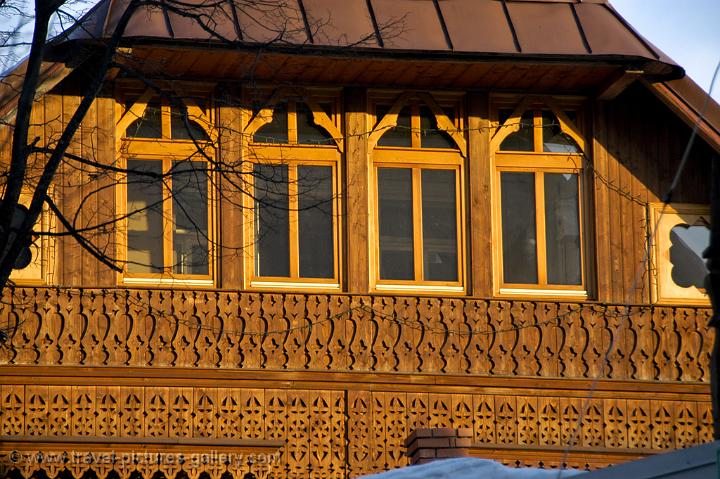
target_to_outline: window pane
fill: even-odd
[[[500,151],[534,151],[534,140],[533,111],[527,111],[521,116],[520,123],[520,130],[512,133],[504,139],[500,146]],[[509,128],[507,127],[499,126],[502,128]]]
[[[378,168],[379,241],[380,259],[380,279],[414,280],[413,214],[412,179],[412,170],[397,168]]]
[[[458,281],[458,273],[456,188],[455,170],[422,170],[422,212],[423,246],[424,279],[431,281]]]
[[[579,153],[580,149],[572,138],[561,130],[559,121],[555,115],[549,111],[543,111],[542,114],[543,129],[542,127],[543,141],[543,151],[550,152]]]
[[[555,285],[582,285],[581,253],[579,215],[578,174],[545,173],[544,177],[545,197],[547,272],[548,283]]]
[[[323,128],[315,124],[312,111],[305,103],[299,102],[296,105],[298,143],[303,144],[310,144],[331,145],[334,141],[329,133]]]
[[[209,139],[204,129],[195,121],[188,117],[187,126],[180,111],[175,107],[171,107],[171,138],[175,139],[186,140],[194,139],[200,141]]]
[[[328,166],[298,166],[298,195],[299,269],[300,276],[306,278],[334,278],[333,206],[332,168]]]
[[[671,276],[674,283],[683,288],[695,287],[704,291],[704,280],[708,273],[705,261],[702,254],[709,245],[710,239],[710,228],[704,225],[692,226],[682,224],[672,228],[670,232],[670,260],[672,265]]]
[[[205,275],[209,274],[208,182],[207,163],[198,161],[174,162],[172,180],[173,214],[173,274],[190,274]]]
[[[127,262],[127,271],[131,273],[161,273],[163,269],[164,256],[163,245],[163,197],[161,180],[136,173],[127,173]],[[149,173],[162,175],[162,163],[158,161],[136,160],[130,159],[127,163],[128,170]]]
[[[440,131],[438,128],[436,117],[428,107],[420,107],[421,139],[421,148],[456,148],[456,145],[449,135],[444,131]],[[454,111],[448,111],[447,114],[452,119],[454,115]]]
[[[385,146],[408,147],[412,147],[411,120],[411,112],[409,107],[403,107],[398,115],[397,127],[387,129],[378,142],[378,146]],[[376,115],[378,122],[382,119],[389,110],[389,107],[381,106],[376,106]]]
[[[289,244],[289,212],[288,189],[288,171],[286,165],[254,165],[255,219],[255,250],[256,274],[259,276],[288,277],[290,273]]]
[[[287,103],[283,102],[274,106],[274,111],[271,122],[261,127],[253,136],[253,141],[264,143],[288,143],[288,122]]]
[[[501,172],[502,229],[503,253],[503,271],[505,283],[526,284],[534,284],[538,283],[537,268],[535,197],[535,177],[533,173],[517,173]]]
[[[152,102],[148,103],[142,117],[136,120],[127,127],[126,134],[127,137],[143,138],[162,138],[161,115],[161,109],[159,103]]]

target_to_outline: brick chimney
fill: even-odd
[[[410,459],[410,465],[421,464],[438,459],[455,458],[468,456],[468,452],[471,445],[473,434],[472,429],[468,428],[420,428],[413,431],[409,437],[405,440],[406,454]]]

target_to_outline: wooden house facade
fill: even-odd
[[[471,428],[472,454],[513,464],[594,468],[712,440],[709,380],[710,310],[702,285],[702,251],[709,223],[710,165],[720,152],[720,106],[706,99],[678,66],[635,32],[604,0],[309,0],[277,2],[192,1],[140,9],[132,14],[101,91],[83,121],[49,197],[53,205],[41,218],[31,266],[16,272],[0,306],[9,334],[0,351],[0,452],[7,475],[26,478],[346,478],[406,465],[402,443],[414,428],[425,427]],[[75,111],[129,2],[104,0],[49,50],[29,136],[51,148]],[[699,132],[670,206],[662,205],[694,127]],[[64,232],[70,226],[123,271],[110,269]],[[13,118],[13,76],[2,91],[2,118]],[[2,128],[2,164],[8,163],[11,128]]]

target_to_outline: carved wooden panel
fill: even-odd
[[[532,448],[538,446],[566,447],[570,442],[580,447],[624,451],[628,449],[659,450],[691,446],[711,440],[711,419],[709,402],[667,400],[651,398],[617,399],[590,399],[514,394],[456,394],[389,391],[250,389],[224,387],[90,386],[2,385],[2,435],[57,436],[122,436],[133,437],[265,439],[283,441],[282,460],[272,466],[273,477],[338,479],[407,465],[402,444],[409,431],[417,427],[472,427],[476,444]]]
[[[20,289],[8,289],[0,314],[20,321],[0,355],[0,364],[160,367],[341,371],[421,373],[466,373],[478,375],[707,382],[708,378],[709,332],[706,325],[709,311],[701,308],[637,307],[629,308],[588,304],[376,296],[372,298],[355,296],[174,291]]]

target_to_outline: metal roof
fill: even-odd
[[[480,55],[520,57],[548,57],[568,59],[614,58],[648,62],[647,73],[681,77],[682,69],[630,27],[606,0],[264,0],[256,3],[227,0],[184,0],[173,5],[172,1],[165,2],[163,7],[141,8],[134,13],[124,35],[124,39],[147,39],[272,46],[332,49],[348,51],[403,52],[457,55]],[[131,0],[102,0],[67,37],[72,40],[109,37]]]

